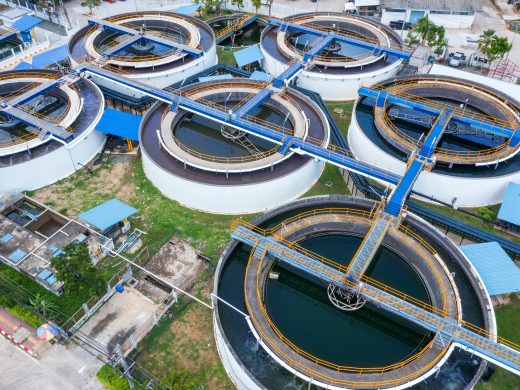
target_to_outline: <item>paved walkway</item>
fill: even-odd
[[[2,307],[0,307],[0,328],[12,336],[18,341],[30,349],[38,353],[39,350],[42,350],[42,345],[46,343],[46,342],[38,339],[36,335],[36,329],[24,321],[20,320],[11,313]],[[23,327],[27,332],[25,333],[30,334],[28,338],[22,337],[14,337],[22,333],[20,327]],[[17,334],[15,332],[18,330]]]
[[[102,364],[93,358],[90,354],[75,345],[69,348],[59,345],[49,346],[40,360],[33,358],[2,337],[0,341],[0,357],[2,373],[0,377],[0,389],[40,390],[45,389],[74,390],[78,389],[85,390],[97,390],[103,388],[95,376]]]

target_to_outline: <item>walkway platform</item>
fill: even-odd
[[[384,213],[377,215],[369,231],[366,235],[350,264],[347,273],[349,280],[356,281],[360,280],[377,252],[388,230],[395,219],[392,215]]]
[[[33,127],[34,127],[34,133],[44,139],[46,134],[50,134],[60,140],[65,141],[73,138],[73,134],[65,129],[61,126],[35,116],[19,108],[11,106],[3,106],[2,102],[0,102],[1,106],[0,111],[11,117],[16,119]]]
[[[255,22],[258,18],[257,14],[248,13],[235,20],[227,26],[220,30],[215,33],[216,40],[216,44],[220,44],[228,38],[242,29]]]
[[[269,99],[274,92],[274,91],[269,84],[268,86],[259,91],[257,94],[255,94],[234,112],[239,117],[246,115],[265,101]]]

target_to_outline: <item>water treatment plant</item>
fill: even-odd
[[[96,256],[95,272],[103,276],[100,289],[65,318],[43,319],[56,328],[56,343],[75,343],[89,353],[71,377],[95,364],[114,371],[132,388],[176,388],[182,380],[193,379],[186,388],[297,390],[397,389],[470,390],[496,370],[520,376],[520,346],[500,335],[496,303],[517,305],[520,282],[520,269],[514,261],[520,254],[520,246],[506,226],[482,217],[477,221],[453,217],[458,206],[475,220],[483,206],[516,214],[518,205],[506,206],[505,191],[520,181],[520,102],[505,88],[485,77],[453,76],[404,71],[414,54],[401,33],[371,18],[339,12],[306,12],[279,18],[257,12],[222,13],[209,19],[192,16],[201,4],[184,5],[177,9],[137,11],[90,14],[64,44],[71,66],[0,72],[0,204],[18,224],[15,240],[9,223],[0,224],[0,248],[7,257],[39,259],[22,270],[35,278],[51,266],[67,305],[75,299],[66,289],[85,278],[68,246],[55,246],[50,233],[33,228],[34,243],[16,244],[30,226],[40,226],[43,212],[64,216],[59,231],[74,245],[91,240]],[[145,315],[130,303],[119,304],[119,310],[159,331],[137,337],[129,327],[104,346],[81,331],[100,307],[106,308],[130,295],[161,308]],[[501,250],[475,256],[463,247],[492,241]],[[245,66],[219,65],[217,55],[245,60]],[[109,246],[108,236],[115,225],[123,243]],[[155,299],[137,290],[145,281],[161,298]],[[69,237],[62,228],[70,223],[82,228]],[[53,258],[66,259],[69,269],[64,273]],[[98,326],[106,332],[113,318],[109,314]],[[0,268],[14,263],[0,255]],[[21,297],[34,291],[23,286]],[[181,255],[188,247],[191,259]],[[138,240],[140,250],[130,250]]]

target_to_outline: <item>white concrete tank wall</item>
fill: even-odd
[[[0,168],[0,195],[6,195],[11,193],[37,189],[53,183],[70,175],[87,163],[101,150],[106,139],[105,134],[97,131],[92,128],[73,141],[66,148],[64,145],[55,150],[40,157],[32,159],[22,163],[11,166]]]
[[[297,198],[305,193],[319,178],[324,168],[324,162],[312,160],[296,170],[284,176],[267,181],[241,185],[212,185],[190,180],[176,176],[164,170],[153,162],[143,149],[142,159],[145,173],[152,183],[166,196],[179,202],[184,206],[212,213],[225,214],[239,214],[261,212]]]
[[[387,67],[370,72],[345,75],[319,74],[321,73],[302,71],[297,77],[296,85],[313,91],[319,93],[324,100],[338,101],[347,100],[352,100],[358,97],[358,90],[362,82],[372,83],[376,83],[390,78],[396,75],[400,68],[403,60],[398,60]],[[260,46],[264,57],[262,61],[264,69],[273,77],[281,73],[287,68],[287,64],[283,64],[268,53],[265,49]]]
[[[240,390],[260,390],[263,388],[253,381],[244,367],[237,361],[233,352],[229,348],[223,336],[222,336],[220,328],[214,314],[213,318],[214,326],[214,335],[216,342],[218,352],[226,372],[236,386]]]
[[[422,171],[414,187],[415,191],[442,201],[449,203],[456,197],[455,207],[475,207],[492,204],[501,203],[507,186],[510,181],[520,181],[520,172],[502,176],[480,178],[476,177],[452,176],[437,173]],[[356,159],[381,167],[398,174],[403,175],[406,169],[406,162],[399,159],[385,152],[372,142],[359,126],[355,113],[357,106],[356,102],[354,109],[348,135],[349,146]]]
[[[124,73],[122,75],[131,79],[143,82],[151,86],[159,88],[164,88],[178,82],[183,80],[217,64],[216,46],[214,43],[211,48],[201,57],[182,66],[162,72],[153,72],[135,75]],[[144,97],[144,95],[126,87],[95,76],[91,76],[92,81],[104,88],[138,99]]]

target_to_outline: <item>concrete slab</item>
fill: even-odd
[[[159,305],[157,305],[134,289],[130,287],[125,287],[124,293],[116,293],[100,308],[98,312],[81,327],[80,331],[104,346],[106,346],[109,352],[113,353],[117,344],[121,345],[124,351],[129,350],[131,345],[130,338],[131,334],[137,340],[143,337],[153,326],[153,316]]]
[[[148,262],[144,267],[152,273],[158,276],[172,284],[186,290],[191,285],[206,266],[206,262],[199,257],[198,251],[187,243],[173,236]],[[144,273],[140,273],[137,277],[139,282],[136,288],[144,294],[158,303],[168,296],[170,289],[156,282]]]

